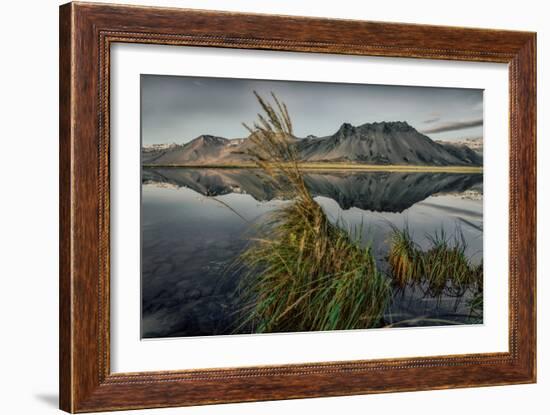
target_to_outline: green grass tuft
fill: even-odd
[[[401,288],[414,283],[420,274],[421,270],[419,269],[420,263],[420,252],[412,238],[407,223],[402,230],[392,226],[392,231],[388,261],[394,283]]]
[[[466,241],[459,227],[451,238],[442,229],[431,235],[427,235],[430,245],[425,252],[414,242],[407,225],[401,229],[394,227],[391,236],[390,249],[388,259],[390,274],[394,285],[401,289],[407,286],[421,286],[425,288],[427,295],[434,298],[442,295],[460,297],[469,289],[473,294],[473,298],[469,302],[471,310],[471,319],[482,319],[483,309],[483,265],[473,265],[466,255]]]

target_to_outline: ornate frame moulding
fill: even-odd
[[[536,33],[523,32],[251,14],[101,4],[69,3],[60,7],[60,408],[69,412],[82,412],[327,396],[526,383],[536,382],[536,275]],[[509,329],[509,352],[412,358],[294,364],[270,366],[135,373],[110,373],[110,250],[109,102],[110,45],[114,43],[132,43],[272,50],[299,52],[507,63],[509,67],[510,140]]]

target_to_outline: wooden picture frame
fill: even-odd
[[[100,4],[70,3],[60,7],[60,408],[69,412],[83,412],[344,395],[528,383],[536,381],[536,33],[523,32],[280,16]],[[510,179],[509,352],[413,358],[294,364],[276,366],[135,373],[110,373],[109,270],[110,266],[109,177],[109,78],[110,46],[116,42],[287,51],[504,63],[509,64]]]

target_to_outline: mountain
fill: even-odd
[[[226,138],[209,135],[202,135],[186,144],[172,147],[166,150],[162,149],[159,155],[155,158],[150,157],[147,162],[167,164],[192,163],[206,163],[212,160],[218,159],[226,150],[230,141]]]
[[[448,142],[446,143],[440,143],[449,153],[466,161],[473,165],[478,165],[482,163],[482,151],[481,153],[472,149],[472,148],[465,144],[461,144]]]
[[[483,139],[480,137],[477,138],[472,138],[464,139],[456,141],[435,141],[438,143],[447,146],[463,148],[465,147],[473,151],[482,157],[483,151]]]
[[[310,136],[296,140],[299,157],[304,162],[340,162],[374,164],[449,166],[482,166],[482,156],[465,146],[451,146],[445,143],[436,142],[421,133],[404,121],[367,123],[356,127],[344,122],[334,134],[323,137]],[[230,139],[208,135],[202,135],[187,143],[157,150],[148,147],[142,153],[142,163],[157,165],[177,165],[192,164],[197,165],[242,163],[253,161],[248,153],[253,145],[249,138]]]
[[[170,144],[154,144],[142,147],[141,152],[141,159],[143,163],[149,163],[153,162],[164,154],[182,146],[174,143]]]
[[[355,127],[345,122],[334,135],[325,137],[300,140],[300,153],[303,159],[316,162],[331,161],[355,162],[370,164],[390,164],[437,165],[441,166],[454,165],[481,165],[481,161],[466,155],[459,151],[450,152],[448,148],[430,139],[405,122],[374,122]]]

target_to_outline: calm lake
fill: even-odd
[[[253,169],[167,168],[143,168],[142,173],[142,333],[143,338],[237,334],[247,330],[235,331],[238,324],[237,315],[243,306],[237,291],[240,275],[234,264],[236,259],[269,212],[287,202],[279,199],[261,172]],[[333,222],[347,229],[361,230],[363,243],[372,245],[380,269],[384,271],[388,249],[388,240],[392,225],[402,228],[407,223],[415,241],[424,247],[428,246],[427,234],[443,229],[452,236],[459,227],[463,234],[467,245],[466,255],[476,264],[483,260],[483,174],[361,172],[345,171],[316,171],[305,174],[308,188]],[[468,296],[431,298],[419,288],[394,293],[392,301],[384,315],[384,322],[397,326],[417,326],[464,323],[469,322]]]

